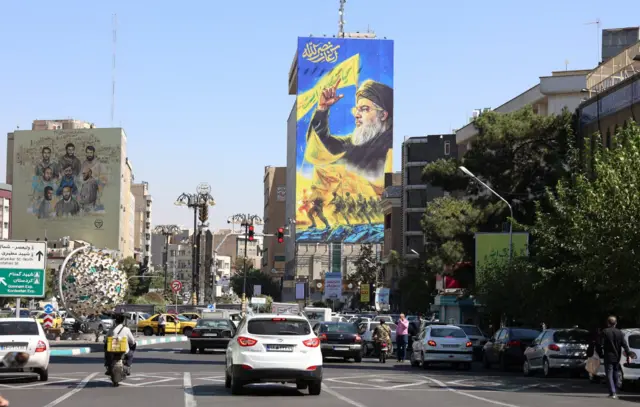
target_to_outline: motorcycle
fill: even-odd
[[[383,342],[380,344],[379,361],[382,363],[386,363],[386,361],[387,355],[389,351],[389,347],[387,343],[388,342]]]
[[[126,353],[118,352],[111,352],[111,359],[109,369],[109,374],[113,387],[119,387],[120,382],[124,381],[126,377],[130,374],[130,368],[124,364]]]

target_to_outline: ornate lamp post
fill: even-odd
[[[170,237],[180,232],[180,227],[176,225],[157,225],[152,232],[163,235],[165,239],[165,250],[163,256],[164,278],[164,292],[166,293],[168,290],[168,261],[169,245]]]
[[[201,208],[215,205],[215,199],[210,195],[211,189],[210,184],[202,183],[197,186],[196,193],[182,193],[177,199],[175,204],[179,206],[186,206],[194,211],[194,221],[192,257],[192,296],[195,295],[195,300],[199,305],[199,268],[197,252],[198,243],[197,242],[197,225],[198,213]]]
[[[243,307],[245,307],[246,301],[246,289],[247,267],[247,245],[249,238],[249,232],[252,228],[254,224],[258,225],[262,225],[263,223],[262,219],[258,215],[244,214],[237,214],[229,217],[229,223],[240,224],[244,229],[244,243],[243,286],[243,300]]]

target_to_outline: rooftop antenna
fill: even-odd
[[[565,71],[568,71],[569,60],[567,59],[566,58],[564,62],[565,64]]]
[[[344,18],[344,10],[346,2],[346,0],[340,0],[339,13],[339,26],[338,37],[340,38],[344,38],[344,27],[345,23]]]
[[[596,25],[597,29],[596,35],[597,45],[597,66],[599,66],[601,62],[601,49],[600,44],[601,22],[599,18],[598,17],[595,21],[589,22],[584,25]]]
[[[112,19],[112,31],[113,35],[112,42],[113,40],[112,57],[112,84],[111,107],[111,127],[115,126],[114,125],[115,103],[116,72],[116,55],[117,33],[117,14],[113,14]]]

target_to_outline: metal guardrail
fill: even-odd
[[[591,92],[600,93],[633,75],[640,72],[640,44],[640,40],[623,51],[619,54],[600,65],[587,75],[587,89]]]

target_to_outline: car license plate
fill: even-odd
[[[350,349],[348,347],[334,346],[334,348],[333,349],[337,351],[346,351]]]
[[[216,337],[219,335],[216,333],[206,333],[202,336],[209,337]]]
[[[291,345],[267,345],[267,351],[276,352],[293,352],[293,346]]]
[[[457,345],[443,345],[444,348],[456,348],[459,346]]]
[[[26,350],[26,346],[14,346],[8,345],[10,346],[0,346],[0,350],[7,351],[21,351]]]

